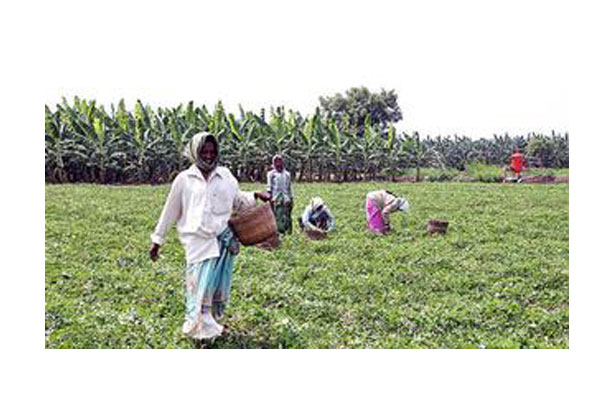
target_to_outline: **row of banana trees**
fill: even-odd
[[[297,112],[279,107],[254,113],[240,107],[237,114],[227,112],[220,102],[211,113],[205,105],[197,106],[192,102],[173,108],[154,108],[137,101],[132,111],[128,110],[123,100],[108,110],[95,102],[77,98],[70,105],[65,99],[53,109],[45,105],[45,182],[148,183],[161,183],[171,181],[177,173],[189,165],[182,154],[183,146],[197,131],[213,132],[219,139],[221,163],[229,167],[241,181],[264,181],[274,154],[282,154],[287,167],[298,181],[349,181],[384,178],[409,168],[434,167],[464,169],[467,164],[474,161],[500,165],[506,163],[515,146],[525,149],[531,157],[548,167],[568,167],[568,134],[547,136],[535,134],[513,137],[507,135],[475,140],[465,137],[420,137],[418,133],[400,133],[390,124],[385,131],[371,125],[366,117],[364,134],[359,135],[346,117],[339,121],[327,118],[317,109],[314,115],[304,116]]]

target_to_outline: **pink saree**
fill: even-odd
[[[375,201],[369,198],[367,198],[365,207],[366,211],[367,222],[367,226],[370,231],[374,233],[384,234],[387,233],[387,228],[384,222],[381,210]]]

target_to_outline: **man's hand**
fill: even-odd
[[[265,192],[255,192],[254,194],[255,198],[258,198],[265,202],[267,202],[271,199],[271,195],[269,193]]]
[[[230,244],[229,249],[233,256],[239,254],[240,248],[239,242],[235,241]]]
[[[159,245],[156,243],[152,243],[150,249],[150,257],[153,262],[155,262],[159,257],[159,253],[160,245]]]

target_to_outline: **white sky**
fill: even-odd
[[[71,101],[73,95],[95,99],[107,105],[124,97],[129,107],[138,98],[153,105],[171,106],[191,100],[212,107],[218,99],[223,100],[228,111],[237,113],[237,104],[253,111],[281,104],[306,114],[313,112],[321,95],[331,95],[362,84],[372,90],[395,89],[404,117],[398,129],[434,135],[458,133],[476,137],[488,137],[495,133],[523,134],[529,132],[569,131],[567,70],[571,45],[567,32],[574,7],[552,5],[548,2],[499,2],[493,5],[475,1],[420,1],[408,6],[372,0],[367,2],[304,1],[300,2],[246,1],[137,3],[106,2],[92,6],[70,2],[44,6],[51,22],[45,35],[44,64],[44,103],[54,105],[64,95]]]

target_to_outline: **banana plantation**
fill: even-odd
[[[265,181],[272,155],[282,153],[287,168],[297,181],[332,181],[336,182],[387,179],[410,169],[431,168],[463,170],[471,163],[505,165],[515,147],[524,150],[530,163],[540,167],[569,168],[569,133],[545,135],[531,133],[526,136],[499,135],[489,139],[474,139],[462,136],[444,137],[423,136],[416,132],[398,132],[391,123],[384,127],[369,122],[370,116],[365,117],[364,132],[359,132],[350,123],[348,118],[337,119],[329,118],[317,108],[313,115],[304,116],[297,112],[279,107],[257,113],[246,111],[240,106],[236,113],[227,112],[220,102],[212,112],[191,102],[172,108],[154,108],[137,101],[132,111],[127,109],[123,100],[108,110],[94,101],[75,98],[71,105],[65,99],[53,109],[45,105],[45,181],[51,183],[76,182],[115,183],[163,183],[171,181],[177,173],[189,165],[182,153],[183,147],[192,135],[199,131],[210,131],[219,138],[221,160],[241,181]]]

